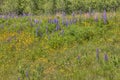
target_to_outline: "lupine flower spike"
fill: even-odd
[[[106,10],[104,10],[103,17],[104,24],[108,23],[107,22],[107,17]]]
[[[108,61],[108,55],[106,54],[104,54],[104,60],[107,61]]]
[[[60,25],[58,23],[56,26],[56,31],[60,30]]]
[[[57,24],[58,24],[58,19],[54,19],[54,23]]]
[[[20,80],[20,77],[18,77],[18,80]]]
[[[74,11],[72,14],[73,18],[75,15]]]
[[[78,54],[77,59],[80,60],[80,55],[79,56]]]
[[[39,22],[36,18],[34,21],[35,25],[36,24]]]
[[[28,79],[29,80],[30,80],[28,71],[26,71],[26,76]]]
[[[66,22],[66,27],[68,27],[68,23],[69,24],[67,20]]]

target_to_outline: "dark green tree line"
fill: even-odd
[[[99,11],[103,11],[105,9],[108,11],[117,10],[115,11],[119,10],[120,12],[120,0],[83,0],[85,1],[81,0],[0,0],[0,13],[2,14],[15,13],[19,15],[20,15],[24,13],[28,14],[29,13],[35,14],[48,13],[56,13],[58,11],[65,11],[67,13],[71,13],[72,11],[76,11],[83,10],[81,11],[86,12],[90,10],[88,9]]]

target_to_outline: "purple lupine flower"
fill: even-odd
[[[60,25],[58,23],[56,26],[56,31],[60,30]]]
[[[107,14],[105,9],[103,15],[103,20],[106,25],[107,22]]]
[[[77,59],[80,60],[80,55],[79,56],[78,54]]]
[[[4,19],[7,19],[7,15],[4,15]]]
[[[66,19],[66,25],[65,23],[66,27],[68,27],[69,23]]]
[[[32,16],[32,14],[30,13],[28,13],[28,16]]]
[[[11,14],[10,17],[13,18],[16,16],[13,14]]]
[[[35,25],[36,24],[39,22],[36,18],[34,21]]]
[[[18,77],[18,80],[20,80],[20,77]]]
[[[75,15],[74,11],[72,14],[73,18]]]
[[[104,54],[104,60],[107,61],[108,61],[108,55],[106,54]]]
[[[26,77],[30,80],[29,77],[29,73],[30,72],[26,71]]]
[[[99,60],[99,49],[97,47],[96,52],[96,59]]]
[[[1,18],[3,18],[3,15],[0,15]]]
[[[13,18],[16,16],[12,15],[10,16]]]
[[[52,21],[56,24],[58,24],[58,19],[57,18]]]
[[[22,16],[24,17],[27,16],[24,12]]]
[[[29,75],[27,70],[26,73],[26,77],[30,76]]]
[[[17,14],[15,17],[16,18],[18,18]]]

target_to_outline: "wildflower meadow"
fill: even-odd
[[[64,8],[67,10],[57,11],[54,13],[48,13],[46,7],[48,8],[47,5],[44,5],[45,9],[44,8],[45,12],[40,13],[40,12],[36,10],[43,10],[38,6],[32,9],[35,11],[33,13],[25,9],[29,9],[29,7],[23,7],[23,12],[20,7],[20,9],[15,9],[11,6],[9,10],[7,10],[8,3],[6,1],[7,6],[3,5],[0,9],[0,66],[0,80],[120,80],[120,14],[119,7],[112,11],[109,11],[109,8],[101,8],[97,10],[90,9],[85,6],[81,7],[78,11],[76,7]],[[57,10],[61,9],[58,4]],[[45,4],[51,4],[49,1]],[[42,0],[38,2],[42,4]],[[15,13],[16,10],[21,10]],[[55,8],[55,2],[53,6]],[[53,11],[54,12],[54,9],[52,7]],[[71,5],[73,4],[75,3],[71,3]],[[75,0],[78,1],[80,0]],[[9,1],[10,4],[10,0]]]

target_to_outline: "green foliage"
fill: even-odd
[[[99,13],[98,17],[98,21],[94,21],[94,19],[92,15],[88,18],[87,19],[84,15],[86,14],[82,14],[81,16],[75,15],[75,19],[76,18],[81,21],[77,21],[77,23],[71,23],[70,22],[68,26],[63,25],[62,22],[62,17],[59,17],[59,21],[60,29],[56,31],[56,24],[52,23],[48,23],[48,16],[20,16],[12,18],[13,17],[6,18],[6,16],[2,16],[2,18],[0,18],[0,80],[34,80],[72,80],[102,80],[100,79],[107,80],[119,80],[120,78],[120,59],[119,55],[120,49],[119,43],[120,45],[120,22],[119,24],[120,19],[119,12],[114,14],[116,15],[114,16],[110,16],[108,15],[113,15],[112,11],[111,13],[107,13],[108,23],[104,24],[103,21],[100,17],[101,17],[101,13]],[[66,19],[69,21],[70,20],[72,16],[68,15],[66,15]],[[99,59],[97,58],[96,60],[96,53],[100,54],[99,55]],[[55,16],[54,14],[54,16],[50,16],[51,19],[54,20]],[[38,34],[36,37],[36,28],[38,30]],[[107,55],[107,60],[104,59],[106,53]],[[39,20],[36,23],[35,20]],[[97,47],[98,51],[95,51]],[[25,9],[22,10],[25,11]],[[42,37],[41,35],[42,32]]]
[[[59,11],[65,11],[67,13],[71,13],[72,11],[76,11],[83,10],[81,11],[86,12],[90,10],[88,9],[99,11],[103,11],[105,9],[108,11],[114,11],[112,10],[116,11],[120,9],[120,0],[105,0],[107,1],[99,0],[88,0],[84,1],[76,0],[72,1],[74,0],[3,0],[5,1],[1,0],[0,3],[1,3],[0,6],[0,13],[15,13],[19,14],[28,13],[38,14],[45,13],[55,13]]]

